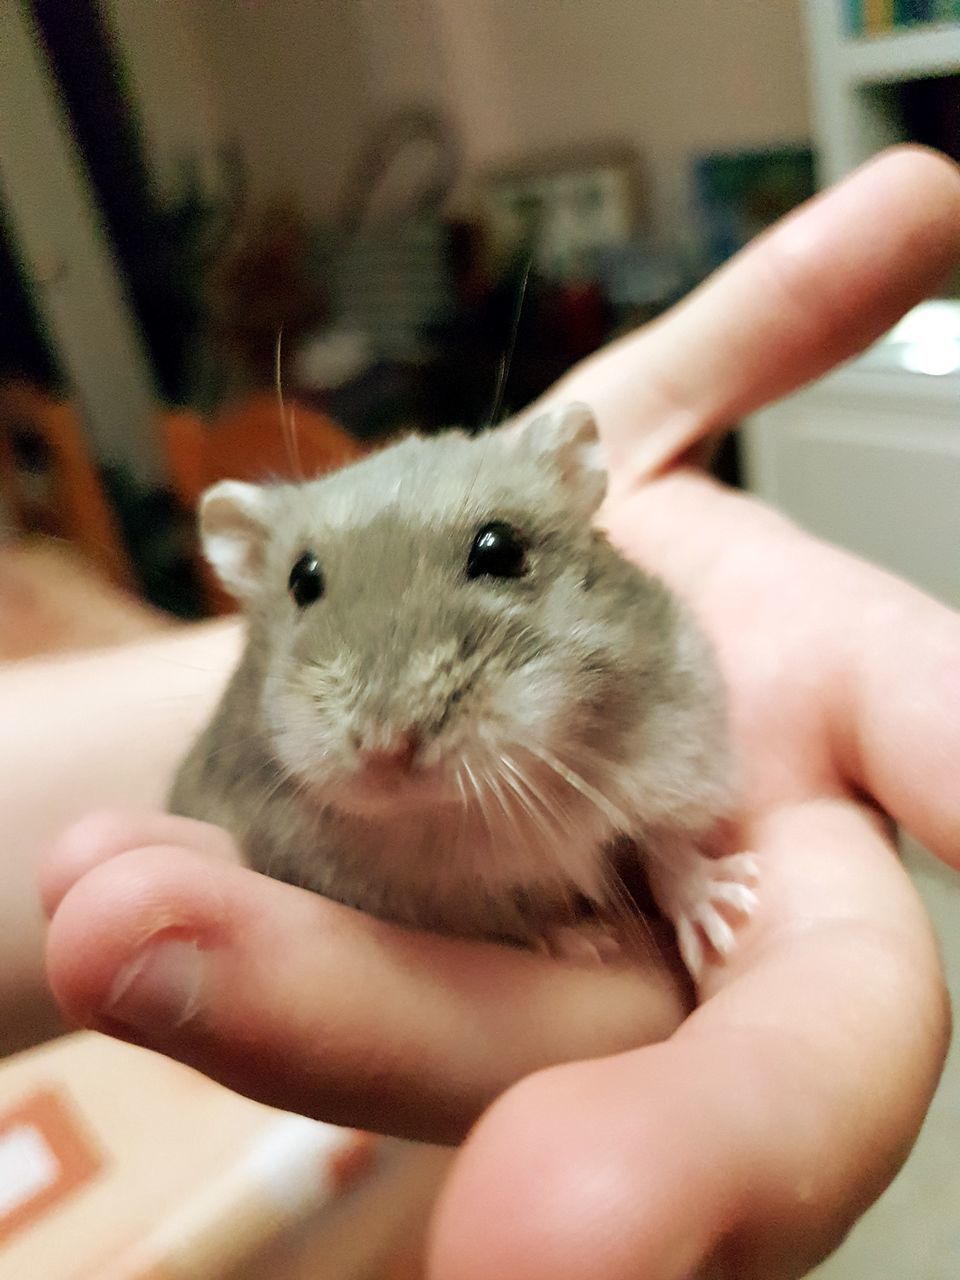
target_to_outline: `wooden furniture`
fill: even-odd
[[[88,452],[82,428],[74,407],[22,382],[0,385],[0,502],[15,534],[44,534],[73,543],[106,578],[121,587],[132,588],[135,580],[117,521],[105,495],[97,470]]]
[[[194,411],[173,411],[162,416],[161,433],[168,471],[177,497],[186,509],[194,511],[203,492],[211,485],[226,478],[254,482],[316,477],[360,457],[365,449],[325,415],[292,403],[281,409],[276,394],[264,391],[226,408],[208,425]],[[215,613],[233,612],[237,605],[220,587],[198,550],[199,569],[210,609]]]

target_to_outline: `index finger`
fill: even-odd
[[[605,436],[617,487],[621,492],[669,464],[705,436],[814,379],[875,341],[905,312],[933,292],[960,257],[960,169],[946,157],[916,146],[891,148],[777,224],[657,322],[610,345],[563,377],[528,413],[556,400],[584,400],[593,407]]]

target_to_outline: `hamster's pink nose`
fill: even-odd
[[[364,768],[373,774],[386,775],[409,771],[421,744],[421,739],[417,730],[411,729],[398,732],[385,742],[379,741],[376,747],[371,747],[361,742],[358,746],[358,754]]]

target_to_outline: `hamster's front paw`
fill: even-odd
[[[535,942],[533,949],[558,959],[583,965],[601,965],[620,957],[622,948],[606,924],[588,921],[575,926],[567,925],[548,926]]]
[[[674,924],[681,956],[692,977],[699,980],[705,961],[705,943],[722,960],[732,952],[736,942],[734,929],[728,918],[731,914],[745,919],[751,915],[759,900],[752,886],[758,879],[758,860],[750,853],[739,853],[715,859],[706,857],[693,844],[671,848],[668,858],[658,858],[650,872],[651,884],[660,907]]]

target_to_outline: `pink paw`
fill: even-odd
[[[739,853],[715,860],[700,858],[696,867],[687,873],[683,907],[674,918],[682,957],[693,977],[699,977],[705,961],[704,942],[708,944],[722,960],[732,952],[736,942],[734,929],[727,918],[730,913],[747,919],[756,907],[758,899],[753,887],[758,877],[758,866],[755,858],[749,853]]]
[[[697,853],[694,857],[683,857],[666,874],[661,867],[658,879],[658,899],[662,908],[674,924],[681,956],[691,975],[696,979],[702,974],[708,946],[722,961],[732,952],[736,942],[734,928],[728,917],[732,915],[745,919],[753,913],[758,901],[753,885],[758,877],[758,863],[750,853],[740,853],[717,859],[709,859]]]

